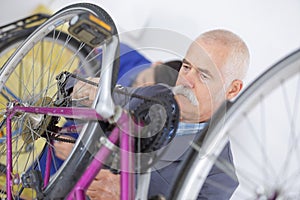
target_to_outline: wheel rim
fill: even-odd
[[[300,176],[300,167],[299,163],[300,155],[300,128],[299,124],[300,118],[300,50],[287,57],[275,65],[252,84],[234,103],[228,110],[226,114],[228,116],[224,124],[219,133],[219,138],[229,138],[233,155],[234,166],[232,166],[222,160],[217,159],[215,164],[235,180],[234,167],[239,185],[233,195],[232,199],[292,199],[299,198]],[[218,183],[210,183],[216,187]],[[227,186],[222,186],[225,191]]]
[[[95,65],[97,56],[88,52],[83,53],[85,46],[83,43],[76,42],[75,46],[73,37],[64,36],[62,41],[63,32],[69,18],[65,18],[65,23],[58,26],[55,31],[49,31],[39,35],[42,39],[35,38],[30,42],[27,41],[27,46],[20,47],[19,56],[15,55],[8,66],[5,66],[1,72],[1,93],[0,98],[1,102],[0,106],[1,114],[0,118],[1,124],[1,132],[2,134],[0,148],[0,162],[4,167],[6,164],[6,150],[5,143],[6,139],[5,134],[6,129],[4,113],[8,102],[15,101],[25,106],[36,106],[38,104],[44,106],[51,106],[57,95],[57,82],[55,78],[61,71],[76,72],[81,72],[86,71],[86,67],[91,67]],[[14,117],[12,126],[13,132],[13,173],[15,174],[16,182],[20,182],[21,174],[30,170],[33,166],[40,171],[44,171],[42,164],[38,160],[43,156],[42,152],[46,150],[46,146],[54,146],[44,134],[41,138],[41,133],[31,127],[32,123],[28,123],[28,114],[21,114]],[[30,189],[24,189],[22,184],[16,184],[13,189],[15,196],[22,192],[21,197],[28,198],[34,198],[36,194],[34,190]],[[1,189],[3,190],[1,197],[5,197],[5,172],[0,180]],[[25,126],[28,131],[26,138],[31,137],[30,142],[25,142],[24,137],[23,131]],[[13,47],[6,53],[2,55],[3,60],[17,48]],[[59,167],[61,163],[57,163],[54,159],[52,169],[56,171]],[[61,118],[57,125],[63,126],[65,120]],[[50,123],[48,118],[42,118],[47,120],[46,124]],[[45,97],[54,100],[49,102]],[[55,19],[58,21],[62,19]]]

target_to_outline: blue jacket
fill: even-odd
[[[122,43],[120,43],[120,65],[118,75],[118,84],[125,86],[131,86],[136,77],[140,72],[149,67],[150,67],[151,63],[148,59],[136,50],[129,46],[129,45]],[[99,54],[98,60],[99,59],[101,64],[102,56],[102,51],[101,49],[97,49],[96,48],[97,54]]]
[[[207,178],[198,196],[197,200],[229,200],[231,196],[237,187],[238,183],[216,166],[214,165],[209,173]],[[180,165],[184,157],[186,152],[184,152],[182,156],[175,161],[167,160],[167,158],[161,158],[166,160],[160,160],[160,164],[166,166],[161,168],[161,166],[157,169],[152,171],[149,192],[148,196],[150,197],[154,196],[158,194],[162,194],[163,196],[167,196],[175,178],[177,173],[181,166]],[[228,143],[223,150],[219,157],[221,160],[232,164],[232,156],[230,147],[230,143]],[[181,145],[176,142],[172,145],[176,146]]]
[[[120,65],[118,77],[118,84],[125,86],[131,86],[133,81],[136,79],[137,74],[138,74],[145,69],[149,67],[150,67],[151,63],[149,60],[136,50],[129,46],[123,43],[120,43]]]

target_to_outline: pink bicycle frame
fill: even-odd
[[[135,193],[134,175],[132,167],[133,157],[131,155],[133,151],[133,138],[128,134],[130,130],[129,119],[127,112],[123,112],[117,122],[121,130],[116,126],[113,130],[109,138],[104,138],[105,141],[103,146],[99,150],[95,157],[73,189],[69,194],[67,198],[69,200],[85,200],[85,192],[95,177],[101,169],[105,160],[109,155],[111,150],[110,145],[116,143],[120,137],[120,145],[121,153],[120,157],[121,161],[121,177],[120,184],[121,188],[120,195],[120,199],[123,200],[134,199]],[[104,120],[94,109],[88,108],[54,107],[25,107],[11,104],[7,108],[7,117],[6,122],[7,126],[6,130],[7,144],[7,161],[6,184],[7,200],[13,200],[13,195],[11,189],[14,183],[14,179],[12,176],[12,141],[11,118],[17,113],[24,113],[45,114],[55,116],[61,116],[75,119],[98,120]],[[48,183],[50,175],[51,155],[51,148],[48,148],[44,182],[45,187]]]

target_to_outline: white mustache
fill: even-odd
[[[174,95],[182,95],[186,97],[194,106],[198,106],[199,103],[196,97],[192,91],[187,87],[184,86],[184,85],[180,85],[178,86],[172,87],[172,91]]]

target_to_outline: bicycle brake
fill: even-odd
[[[68,106],[71,100],[70,99],[71,89],[66,87],[68,82],[69,82],[69,78],[70,78],[72,74],[69,72],[65,71],[56,76],[58,92],[57,93],[57,98],[54,103],[55,106]]]

